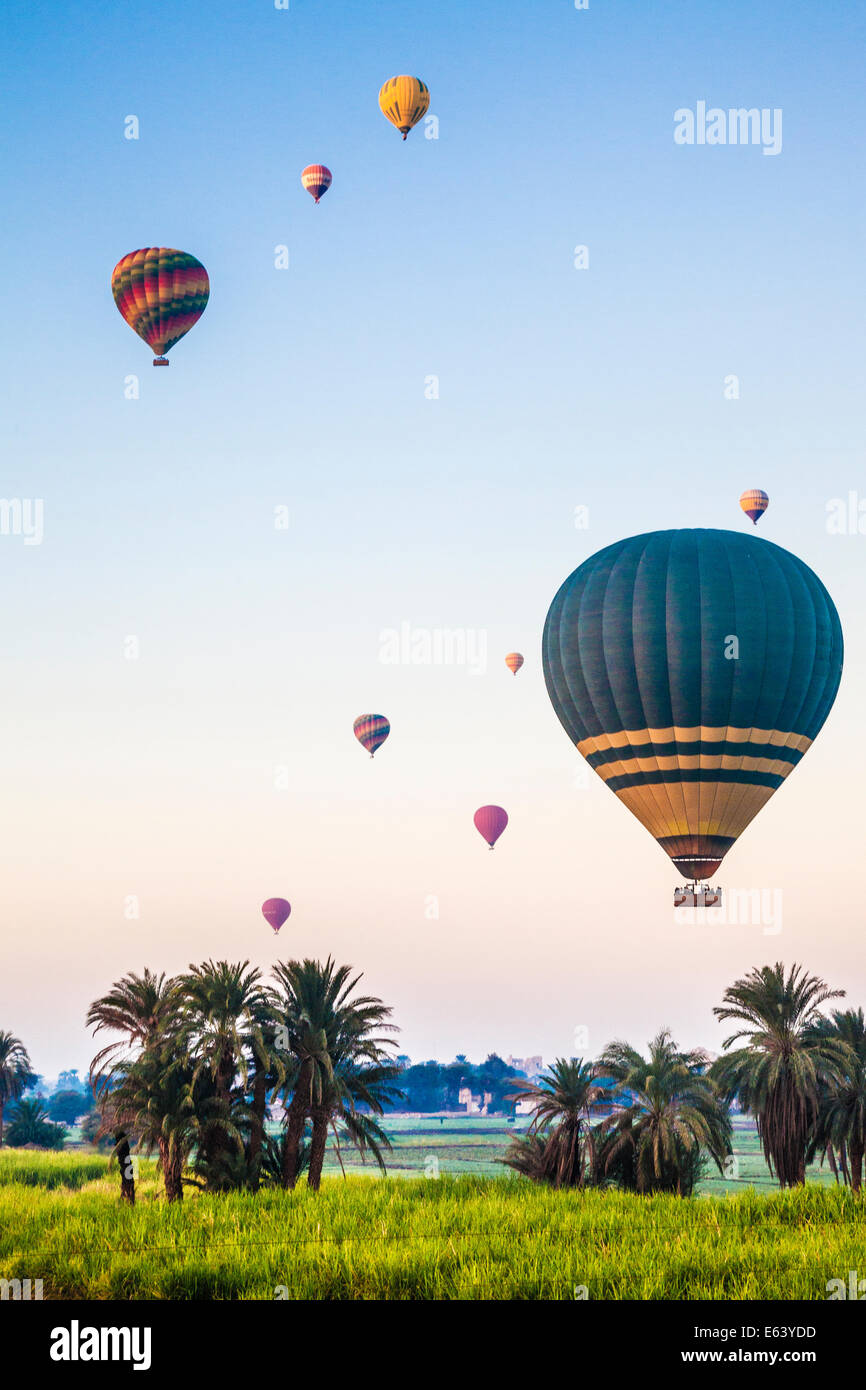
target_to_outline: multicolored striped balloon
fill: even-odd
[[[769,496],[761,489],[751,489],[743,492],[740,498],[740,506],[744,513],[756,524],[769,505]]]
[[[266,920],[273,929],[276,934],[291,914],[291,905],[287,900],[280,898],[272,898],[265,901],[262,906],[262,913]]]
[[[390,78],[382,87],[379,94],[379,105],[384,115],[402,134],[404,142],[409,132],[425,114],[428,110],[430,98],[429,92],[424,82],[417,78],[405,75]]]
[[[313,197],[316,204],[332,184],[332,172],[325,166],[321,164],[312,164],[303,170],[301,176],[302,185]]]
[[[504,809],[495,805],[486,805],[475,811],[474,822],[476,828],[492,850],[496,842],[508,825],[508,816]]]
[[[843,639],[838,613],[822,582],[802,560],[780,547],[745,534],[706,528],[654,532],[622,540],[594,554],[567,578],[552,601],[543,634],[543,669],[550,699],[564,730],[591,767],[652,835],[680,872],[692,880],[712,876],[733,844],[809,749],[832,707],[842,677]],[[630,868],[627,847],[621,865]]]
[[[523,655],[517,652],[511,652],[505,656],[505,663],[514,676],[524,663],[524,659]]]
[[[355,736],[362,745],[370,754],[371,758],[388,737],[390,732],[390,724],[387,718],[378,714],[364,714],[355,719],[353,727]]]
[[[118,262],[112,274],[112,291],[118,310],[129,325],[156,354],[154,365],[168,365],[166,355],[200,318],[208,302],[210,288],[206,269],[196,258],[184,252],[164,247],[148,247],[129,253]]]

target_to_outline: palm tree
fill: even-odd
[[[673,1190],[679,1195],[690,1195],[700,1175],[704,1151],[709,1152],[720,1171],[731,1150],[732,1131],[729,1115],[707,1073],[707,1055],[698,1050],[683,1052],[677,1046],[668,1030],[663,1030],[650,1042],[648,1059],[623,1041],[614,1041],[604,1051],[597,1065],[597,1075],[616,1083],[612,1098],[617,1110],[599,1126],[601,1172],[642,1193]]]
[[[551,1168],[551,1156],[549,1146],[550,1136],[536,1131],[524,1135],[514,1136],[510,1141],[507,1152],[501,1161],[519,1174],[539,1184],[548,1184],[552,1181]]]
[[[830,1017],[819,1019],[811,1033],[817,1038],[835,1041],[845,1048],[842,1076],[837,1084],[829,1085],[825,1082],[819,1090],[819,1108],[815,1128],[810,1140],[807,1157],[810,1161],[820,1151],[828,1154],[835,1172],[835,1153],[840,1154],[840,1164],[845,1180],[856,1193],[862,1188],[863,1162],[866,1151],[866,1020],[861,1007],[857,1010],[833,1011]]]
[[[3,1142],[4,1113],[7,1106],[19,1100],[29,1085],[36,1079],[27,1050],[18,1038],[8,1031],[0,1031],[0,1148]]]
[[[249,1186],[255,1191],[259,1185],[265,1139],[265,1122],[268,1114],[267,1101],[268,1093],[283,1088],[294,1074],[292,1059],[278,1046],[276,1034],[278,1015],[275,1005],[269,994],[262,990],[248,1009],[247,1027],[243,1037],[244,1051],[248,1058],[246,1069],[247,1088],[251,1096],[248,1119],[249,1135],[246,1153]]]
[[[312,1134],[310,1150],[308,1184],[315,1192],[319,1190],[329,1128],[333,1130],[339,1153],[338,1122],[342,1123],[345,1134],[362,1153],[371,1152],[381,1171],[386,1171],[383,1150],[392,1148],[388,1134],[372,1116],[384,1114],[385,1106],[399,1097],[400,1091],[392,1084],[400,1073],[399,1067],[384,1051],[376,1048],[363,1056],[350,1048],[343,1050],[339,1041],[332,1050],[332,1077],[323,1086],[321,1095],[312,1108]]]
[[[98,1107],[102,1113],[105,1131],[112,1133],[115,1141],[114,1152],[120,1168],[122,1199],[132,1204],[135,1200],[135,1185],[130,1150],[130,1137],[122,1122],[119,1106],[113,1101],[108,1077],[113,1074],[115,1084],[120,1074],[116,1069],[119,1054],[133,1046],[147,1051],[176,1027],[176,982],[145,968],[142,976],[130,972],[115,983],[107,993],[93,1002],[87,1011],[86,1022],[96,1035],[101,1030],[122,1034],[121,1038],[103,1047],[90,1064],[90,1078]]]
[[[64,1126],[51,1121],[48,1112],[41,1099],[26,1100],[21,1099],[12,1114],[7,1136],[10,1146],[23,1146],[27,1144],[34,1144],[41,1148],[54,1149],[62,1148],[68,1132]]]
[[[111,1102],[127,1127],[137,1134],[136,1148],[147,1153],[157,1153],[168,1202],[182,1200],[184,1183],[195,1180],[183,1176],[193,1151],[202,1149],[205,1136],[221,1128],[232,1141],[239,1142],[238,1131],[225,1115],[211,1076],[193,1063],[176,1045],[176,1039],[149,1047],[130,1063],[116,1068],[111,1091]]]
[[[283,1186],[293,1188],[298,1177],[298,1155],[307,1117],[313,1118],[314,1130],[310,1159],[310,1186],[318,1188],[329,1122],[337,1111],[355,1116],[348,1065],[341,1076],[338,1068],[348,1063],[357,1067],[388,1067],[381,1048],[385,1040],[370,1033],[373,1028],[395,1032],[394,1026],[385,1021],[391,1011],[378,998],[367,996],[350,997],[362,975],[352,976],[352,966],[338,967],[330,956],[324,964],[308,959],[279,964],[273,972],[279,988],[277,1009],[297,1065],[292,1084],[292,1096],[287,1115]],[[371,1109],[378,1104],[374,1088],[390,1079],[382,1075],[373,1083],[368,1076]],[[366,1128],[363,1124],[356,1126],[359,1134]]]
[[[178,981],[182,1018],[182,1042],[196,1066],[196,1077],[204,1071],[211,1077],[217,1097],[212,1115],[226,1121],[232,1119],[240,1098],[235,1089],[238,1074],[244,1088],[248,1077],[248,1061],[245,1045],[250,1033],[253,1015],[265,1007],[266,999],[260,982],[261,972],[247,961],[237,964],[209,960],[200,966],[190,965],[189,972]],[[217,1191],[235,1185],[241,1175],[236,1161],[238,1140],[234,1147],[229,1140],[234,1126],[214,1123],[206,1128],[202,1140],[202,1167],[208,1177],[208,1185]]]
[[[593,1109],[604,1097],[604,1089],[598,1084],[594,1065],[579,1058],[557,1058],[538,1083],[529,1083],[507,1097],[510,1102],[531,1101],[535,1109],[527,1135],[513,1140],[504,1161],[517,1171],[529,1176],[540,1175],[555,1187],[582,1187],[593,1169],[594,1145],[591,1121]]]
[[[831,990],[825,982],[795,963],[787,974],[782,963],[755,969],[724,992],[724,1004],[712,1010],[721,1021],[733,1020],[742,1026],[723,1043],[724,1049],[745,1038],[746,1045],[715,1061],[711,1073],[728,1100],[737,1098],[742,1108],[754,1114],[765,1158],[782,1187],[804,1184],[809,1136],[817,1120],[822,1083],[834,1088],[843,1082],[846,1056],[844,1044],[815,1030],[820,1018],[819,1009],[826,1000],[842,996],[845,991]]]

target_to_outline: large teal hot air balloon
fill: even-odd
[[[822,583],[806,564],[784,549],[750,535],[719,530],[685,529],[655,532],[626,539],[599,551],[572,573],[554,597],[543,632],[543,667],[549,695],[564,729],[591,766],[657,840],[683,874],[692,879],[710,877],[737,838],[809,748],[829,713],[841,679],[843,638],[837,610]]]

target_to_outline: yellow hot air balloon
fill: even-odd
[[[390,78],[382,87],[379,94],[379,105],[384,115],[401,133],[405,142],[409,132],[427,112],[430,98],[428,89],[424,82],[417,78],[405,75]]]

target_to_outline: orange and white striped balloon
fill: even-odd
[[[302,186],[312,195],[317,205],[322,195],[328,190],[332,182],[332,175],[330,170],[322,164],[312,164],[303,170],[301,176]]]
[[[505,656],[505,663],[514,676],[524,663],[524,656],[518,652],[511,652]]]

